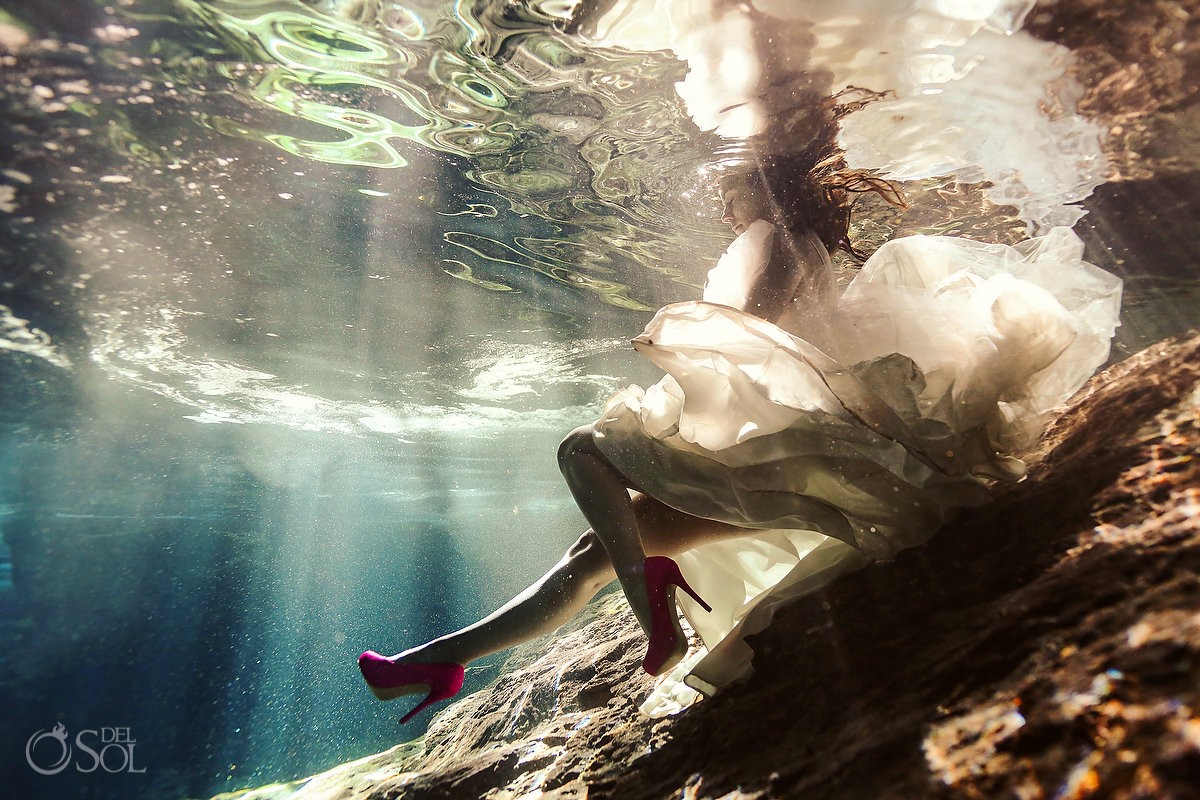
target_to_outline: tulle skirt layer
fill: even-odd
[[[646,493],[683,512],[744,527],[747,535],[704,545],[677,558],[689,580],[715,606],[712,615],[680,603],[707,646],[702,662],[687,664],[691,683],[709,690],[748,672],[750,654],[741,637],[764,626],[777,605],[819,587],[838,574],[926,541],[955,511],[987,501],[989,482],[1022,476],[1021,454],[1034,442],[1052,409],[1067,399],[1106,358],[1119,313],[1120,280],[1082,260],[1082,244],[1068,228],[1058,228],[1014,248],[946,237],[909,237],[888,243],[869,259],[836,306],[816,315],[808,308],[780,321],[793,332],[730,307],[702,302],[678,303],[661,309],[633,345],[668,374],[651,388],[630,387],[612,397],[595,426],[598,446],[610,461]],[[670,710],[679,687],[670,680],[651,702],[652,710]]]

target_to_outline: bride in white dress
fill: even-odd
[[[884,244],[838,298],[828,254],[846,243],[850,191],[889,192],[888,184],[845,170],[826,134],[806,157],[767,162],[723,181],[724,218],[738,235],[708,279],[703,299],[665,306],[632,344],[668,374],[651,388],[630,387],[611,398],[598,421],[567,436],[558,457],[571,491],[591,527],[546,575],[496,612],[464,629],[387,658],[369,650],[359,660],[365,679],[380,699],[427,691],[427,698],[404,719],[460,690],[466,663],[558,628],[615,576],[650,642],[643,666],[652,675],[674,672],[643,709],[666,714],[696,697],[685,684],[708,694],[751,673],[751,652],[743,637],[768,625],[775,608],[845,573],[925,541],[958,509],[987,502],[989,484],[1022,476],[1021,454],[1034,442],[1049,415],[1105,361],[1119,311],[1120,280],[1082,260],[1082,243],[1065,227],[1013,247],[946,237],[911,236]],[[678,603],[705,645],[690,659],[675,607],[676,586],[688,593]]]

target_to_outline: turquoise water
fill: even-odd
[[[655,379],[627,343],[660,304],[693,295],[728,242],[709,172],[739,150],[738,140],[697,128],[674,89],[688,67],[670,54],[605,47],[559,32],[553,5],[444,2],[323,5],[279,1],[130,1],[31,8],[4,2],[5,26],[29,39],[6,64],[0,323],[0,679],[4,692],[4,783],[31,797],[195,797],[302,776],[416,736],[429,715],[400,730],[397,709],[377,703],[363,688],[353,660],[365,648],[395,651],[476,619],[539,575],[584,528],[553,463],[557,442],[623,384]],[[1118,357],[1197,321],[1198,294],[1189,168],[1098,192],[1080,229],[1093,260],[1128,277],[1127,317],[1115,349]],[[1025,228],[1013,210],[991,206],[978,189],[934,177],[905,185],[914,209],[905,220],[865,205],[855,235],[876,242],[900,232],[968,233],[1010,241]],[[49,777],[31,770],[25,747],[58,723],[69,733],[126,729],[127,748],[90,773],[78,747],[70,768]],[[504,661],[499,655],[468,673],[468,688],[484,685]],[[40,739],[34,755],[53,759],[52,743]]]

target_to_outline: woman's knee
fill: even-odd
[[[589,529],[567,550],[566,559],[572,571],[579,577],[594,583],[596,588],[603,587],[615,577],[610,560],[598,536]]]
[[[571,460],[582,454],[596,456],[598,451],[596,450],[593,437],[594,433],[592,426],[586,425],[575,429],[568,434],[560,444],[557,455],[560,471],[565,471]]]

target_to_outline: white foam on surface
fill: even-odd
[[[0,304],[0,349],[20,353],[42,359],[57,367],[69,370],[72,365],[70,360],[52,341],[50,336],[40,329],[30,326],[29,321],[16,316],[9,307]]]
[[[105,372],[193,410],[186,419],[209,424],[266,424],[307,431],[360,435],[380,434],[404,440],[433,433],[485,437],[517,430],[564,431],[593,416],[597,403],[619,383],[618,377],[588,373],[580,363],[580,357],[628,346],[620,340],[583,340],[568,349],[547,344],[525,345],[498,341],[484,347],[481,355],[467,363],[471,383],[458,391],[463,403],[414,402],[383,398],[350,401],[330,398],[306,387],[293,385],[273,374],[228,360],[190,353],[186,334],[180,328],[181,311],[161,308],[151,312],[123,317],[119,325],[110,319],[93,330],[92,362]],[[556,407],[544,400],[547,389],[575,383],[587,388],[588,402]]]

